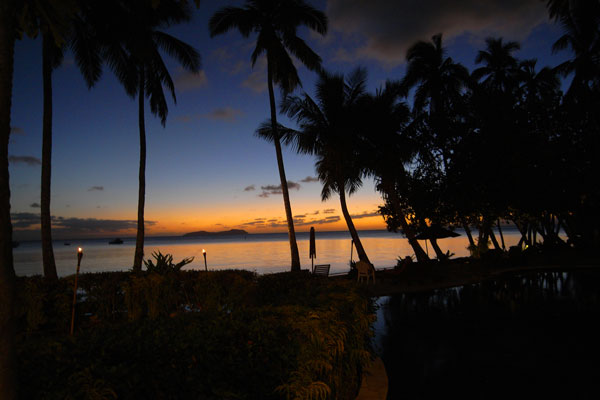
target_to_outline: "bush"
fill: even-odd
[[[76,336],[68,337],[68,326],[72,296],[72,278],[63,278],[53,287],[38,277],[20,279],[20,294],[22,326],[19,347],[21,391],[23,398],[153,398],[266,399],[293,398],[350,399],[355,397],[361,371],[370,359],[374,306],[372,301],[358,291],[353,283],[343,279],[317,279],[308,274],[288,273],[258,276],[248,271],[173,271],[163,274],[154,272],[85,274],[80,277],[81,294],[77,304]]]

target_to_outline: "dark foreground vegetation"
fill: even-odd
[[[531,273],[454,288],[410,294],[394,295],[384,302],[382,315],[385,320],[385,332],[381,338],[381,351],[390,382],[388,399],[438,399],[449,396],[465,399],[505,399],[509,398],[550,399],[594,399],[600,391],[598,360],[600,356],[599,327],[596,321],[600,311],[600,299],[597,288],[600,281],[600,272],[592,271]]]
[[[356,396],[362,369],[369,362],[374,308],[373,302],[346,279],[335,282],[301,273],[288,273],[259,276],[247,271],[225,271],[213,272],[156,270],[152,272],[133,273],[121,272],[80,275],[75,335],[69,336],[74,276],[51,283],[40,277],[17,278],[19,387],[21,398],[52,399],[79,398],[112,399],[166,398],[245,399],[310,398],[319,399],[351,399]]]

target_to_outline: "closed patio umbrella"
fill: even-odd
[[[314,227],[310,228],[309,252],[309,256],[311,259],[311,271],[314,272],[314,258],[316,258],[316,248],[315,231]]]

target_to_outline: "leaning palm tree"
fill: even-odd
[[[362,121],[365,125],[365,132],[369,132],[363,147],[365,154],[361,159],[364,163],[363,167],[367,174],[375,177],[377,183],[376,188],[382,195],[389,211],[394,217],[412,248],[418,261],[427,261],[429,258],[418,242],[414,227],[409,224],[399,195],[406,184],[408,174],[404,166],[412,161],[417,150],[416,142],[407,134],[410,119],[410,111],[406,103],[399,101],[397,85],[387,81],[385,87],[366,99],[368,117]],[[396,226],[391,229],[396,230]]]
[[[300,270],[300,260],[296,240],[291,207],[280,142],[281,136],[277,130],[277,117],[273,85],[277,84],[286,93],[292,92],[300,83],[298,75],[289,53],[291,53],[307,67],[311,70],[321,70],[321,59],[297,34],[297,28],[304,25],[323,36],[327,30],[327,18],[323,12],[315,9],[302,0],[247,0],[243,8],[237,7],[224,7],[212,16],[209,23],[211,37],[236,29],[246,38],[252,33],[257,33],[256,45],[251,56],[252,67],[264,52],[267,58],[267,80],[270,106],[272,138],[275,148],[287,222],[291,253],[291,270]]]
[[[159,117],[165,127],[168,109],[163,86],[168,89],[174,101],[176,100],[174,83],[160,53],[161,50],[173,57],[188,71],[197,72],[200,67],[200,56],[194,48],[161,30],[175,24],[191,20],[191,12],[188,3],[175,0],[162,0],[157,4],[150,0],[122,1],[119,11],[103,9],[113,15],[107,20],[112,22],[103,30],[104,50],[103,55],[125,88],[129,96],[138,98],[138,111],[140,151],[137,233],[133,267],[134,272],[141,270],[143,258],[146,154],[146,137],[144,112],[145,98],[149,99],[151,112]]]
[[[356,69],[346,80],[343,75],[335,75],[322,71],[316,86],[316,102],[306,92],[301,96],[286,96],[282,102],[281,110],[298,123],[299,131],[288,131],[286,139],[294,145],[298,152],[316,156],[316,172],[323,185],[321,196],[323,201],[329,199],[333,193],[338,193],[340,200],[341,210],[356,248],[360,260],[369,261],[347,208],[346,193],[351,196],[362,184],[363,167],[360,161],[360,152],[363,139],[359,128],[360,114],[364,109],[366,74],[364,69]],[[264,124],[257,133],[262,136],[271,137],[269,124]]]

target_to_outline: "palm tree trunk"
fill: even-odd
[[[268,86],[271,117],[271,124],[276,152],[277,161],[283,196],[288,229],[288,235],[290,243],[291,255],[291,271],[300,271],[301,268],[299,254],[296,239],[288,188],[283,161],[282,151],[280,141],[277,132],[277,125],[276,112],[272,76],[271,63],[267,54],[268,62]]]
[[[397,194],[393,184],[386,184],[387,191],[388,197],[393,204],[394,210],[398,216],[402,231],[406,237],[414,252],[418,262],[424,262],[429,261],[429,258],[425,251],[422,248],[420,244],[416,238],[416,234],[412,228],[408,223],[402,210],[400,206],[400,201]]]
[[[12,242],[12,227],[10,215],[10,190],[9,179],[8,146],[10,131],[11,104],[14,56],[14,46],[16,37],[15,28],[15,0],[2,0],[0,4],[0,399],[12,400],[17,398],[16,369],[14,307],[14,297],[15,275],[13,265]]]
[[[145,80],[143,66],[140,72],[139,103],[139,125],[140,147],[139,183],[138,200],[138,208],[137,231],[133,270],[136,271],[140,271],[143,259],[144,251],[144,218],[145,196],[145,179],[146,157],[146,140],[144,114],[144,99],[145,95],[144,90],[144,82]]]
[[[52,68],[51,61],[54,42],[53,38],[47,33],[42,36],[43,90],[43,131],[42,154],[41,181],[41,231],[43,262],[43,270],[44,276],[47,280],[54,281],[58,280],[52,244],[50,205],[51,197],[51,168],[52,146]]]
[[[463,228],[464,229],[467,236],[468,240],[470,244],[473,248],[476,246],[472,236],[472,233],[470,228],[468,224],[465,220],[466,219],[462,218],[461,221]]]
[[[370,264],[370,262],[364,249],[350,215],[348,211],[346,201],[344,187],[343,185],[338,184],[340,201],[342,212],[357,251],[357,255],[361,261],[365,261]]]
[[[433,238],[429,240],[436,254],[437,259],[441,261],[445,259],[446,258],[446,254],[442,251],[437,242],[437,239]]]

